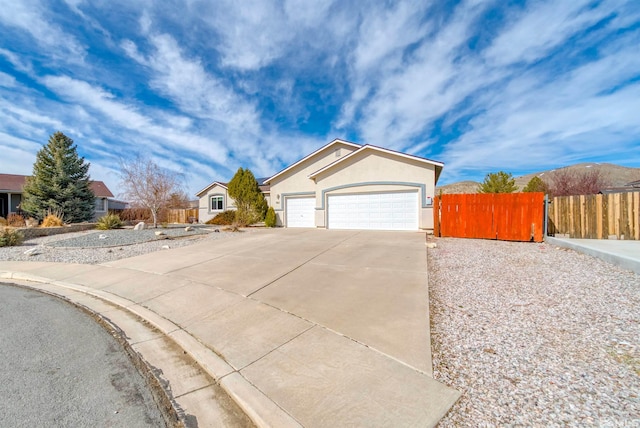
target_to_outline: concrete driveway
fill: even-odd
[[[111,262],[103,266],[78,266],[77,270],[59,265],[37,264],[27,270],[30,275],[91,288],[105,295],[113,295],[173,323],[179,331],[167,332],[175,337],[186,332],[225,360],[215,374],[222,385],[232,389],[239,382],[246,386],[230,392],[245,408],[265,405],[254,396],[263,394],[272,406],[254,410],[259,421],[267,413],[279,410],[291,422],[305,426],[432,426],[442,417],[460,394],[432,379],[429,324],[425,237],[423,233],[342,231],[299,229],[274,229],[247,232],[234,239],[204,241],[187,247]]]

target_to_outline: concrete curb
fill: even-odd
[[[627,257],[623,255],[615,254],[595,248],[583,245],[580,243],[572,242],[566,239],[562,239],[546,236],[545,240],[548,244],[558,246],[558,247],[571,249],[600,259],[623,268],[640,274],[640,260]]]
[[[62,281],[52,281],[46,278],[24,272],[0,271],[0,279],[5,279],[31,282],[39,285],[32,288],[59,295],[74,303],[73,296],[64,293],[64,289],[76,291],[105,301],[133,314],[149,323],[185,352],[191,356],[203,370],[217,382],[229,396],[252,421],[258,427],[302,427],[300,423],[265,395],[218,355],[180,327],[169,320],[131,301],[104,291]],[[81,301],[76,303],[84,307]]]

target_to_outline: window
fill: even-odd
[[[211,211],[220,211],[224,209],[224,196],[219,195],[217,196],[212,196],[210,200],[211,200],[210,206]]]

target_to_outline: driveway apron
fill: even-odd
[[[424,233],[344,231],[305,229],[267,229],[253,231],[236,239],[205,241],[179,249],[158,252],[96,266],[61,269],[51,264],[0,262],[0,270],[22,270],[35,277],[54,276],[54,280],[96,288],[140,305],[171,321],[221,356],[235,372],[228,376],[241,375],[302,426],[434,426],[460,396],[458,392],[435,381],[432,377],[429,325],[428,279]]]

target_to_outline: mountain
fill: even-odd
[[[552,180],[554,173],[559,169],[579,172],[587,170],[597,170],[608,182],[610,187],[616,187],[623,186],[631,181],[640,180],[640,168],[634,168],[606,163],[580,163],[556,169],[547,170],[516,177],[516,184],[520,190],[536,175],[548,183]],[[476,193],[480,183],[475,181],[463,181],[436,187],[436,196],[441,190],[443,194],[464,193]]]

